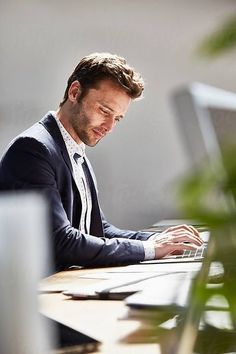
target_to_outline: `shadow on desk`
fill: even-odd
[[[171,316],[171,314],[156,313],[156,317],[152,314],[150,315],[148,320],[142,321],[139,329],[122,338],[121,342],[130,344],[139,343],[158,343],[161,354],[165,354],[176,353],[182,329],[181,320],[181,316]],[[210,325],[206,324],[204,330],[199,330],[193,353],[206,354],[236,353],[236,332],[228,330],[222,330]],[[150,317],[154,318],[150,321]]]

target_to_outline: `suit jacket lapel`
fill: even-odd
[[[60,149],[63,157],[66,163],[72,174],[73,176],[73,171],[71,163],[67,150],[65,143],[62,136],[59,128],[55,119],[51,113],[50,112],[42,118],[39,123],[43,125],[47,130],[53,138],[55,142],[56,142]]]
[[[63,157],[73,176],[73,171],[70,159],[68,154],[67,149],[59,128],[55,119],[50,112],[45,116],[43,117],[39,123],[45,127],[59,147],[61,151]],[[93,202],[91,218],[90,233],[96,236],[103,236],[103,230],[101,216],[97,196],[96,180],[94,176],[93,170],[87,158],[86,159],[87,165],[93,181],[93,187],[92,196]]]

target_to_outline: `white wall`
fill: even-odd
[[[80,0],[24,0],[18,1],[9,0],[0,3],[0,39],[1,57],[0,86],[0,152],[13,136],[39,119],[47,110],[56,108],[63,95],[66,84],[66,80],[81,57],[95,51],[108,51],[122,55],[143,74],[146,83],[145,100],[133,103],[124,121],[117,127],[113,133],[93,149],[88,148],[88,154],[93,164],[98,180],[101,204],[108,219],[118,226],[137,229],[151,224],[161,218],[176,216],[175,200],[169,187],[186,168],[186,158],[179,131],[168,100],[171,90],[181,84],[193,81],[200,81],[226,89],[236,90],[236,76],[235,51],[212,61],[196,57],[194,51],[199,40],[212,30],[226,17],[236,12],[236,2],[231,0],[161,0],[121,0],[117,1],[107,0],[86,1]]]

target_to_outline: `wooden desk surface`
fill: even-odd
[[[104,272],[107,270],[102,268],[100,269],[85,269],[60,272],[42,281],[40,288],[44,291],[48,291],[48,293],[42,293],[39,297],[40,311],[44,314],[60,322],[94,338],[102,342],[100,354],[142,354],[146,352],[148,354],[157,354],[161,352],[157,343],[134,343],[130,344],[130,339],[134,333],[135,342],[142,341],[140,334],[140,321],[122,319],[126,312],[126,307],[122,301],[100,300],[73,300],[64,295],[59,291],[78,286],[93,284],[101,279],[90,279],[80,278],[81,275],[97,272]]]

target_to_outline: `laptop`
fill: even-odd
[[[193,262],[202,262],[203,259],[206,253],[208,243],[210,234],[209,231],[203,231],[199,233],[203,241],[203,245],[195,250],[186,250],[181,254],[172,255],[168,255],[160,259],[156,260],[143,261],[140,263],[144,264],[163,263],[172,263]]]

